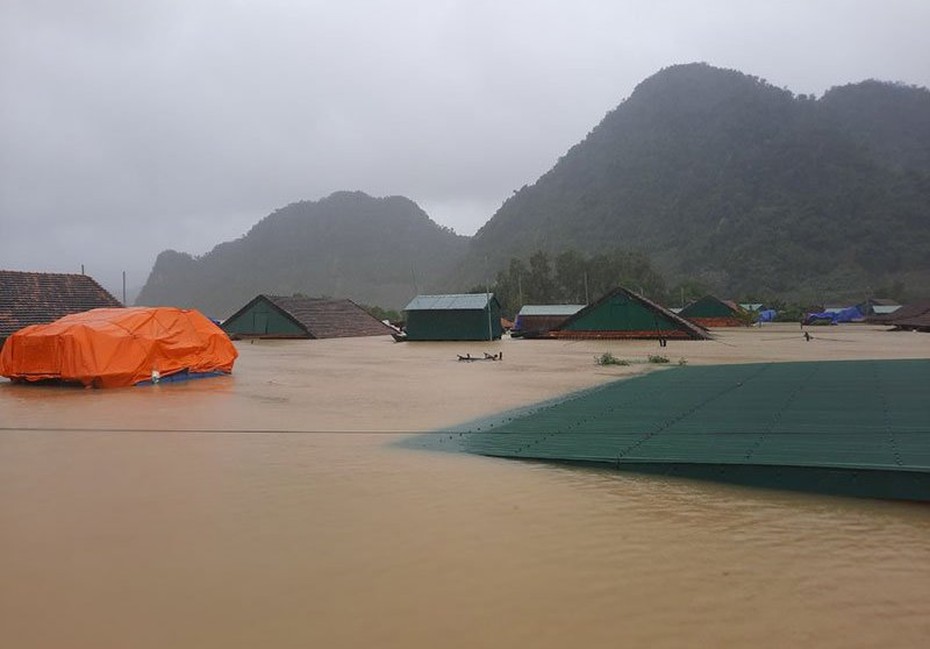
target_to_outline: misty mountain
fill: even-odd
[[[442,276],[464,254],[468,239],[434,223],[414,202],[402,197],[373,198],[361,192],[338,192],[316,202],[302,201],[286,206],[261,219],[244,237],[218,245],[200,258],[170,250],[161,252],[135,304],[145,305],[166,304],[198,308],[213,317],[226,318],[258,293],[318,296],[327,295],[390,308],[401,308],[416,292],[434,289],[435,279]]]
[[[298,202],[272,213],[238,240],[221,244],[201,258],[166,250],[159,257],[136,303],[195,306],[216,317],[225,317],[257,293],[328,295],[399,309],[415,292],[466,290],[507,267],[514,256],[528,260],[537,249],[555,255],[568,249],[584,255],[634,254],[649,260],[670,287],[686,280],[723,295],[794,300],[811,303],[834,299],[860,298],[894,284],[915,296],[930,297],[930,246],[930,90],[875,80],[833,88],[818,99],[773,86],[756,77],[699,63],[668,67],[646,80],[536,182],[515,192],[470,241],[435,223],[413,202],[403,197],[373,198],[359,192],[340,192],[316,202]]]
[[[532,185],[515,192],[472,240],[468,255],[452,276],[465,285],[480,279],[470,272],[478,260],[490,259],[493,267],[502,269],[512,256],[528,257],[537,248],[554,253],[569,248],[593,255],[619,249],[644,252],[671,281],[696,280],[727,295],[752,293],[810,299],[856,295],[900,279],[912,284],[930,279],[930,93],[926,89],[872,81],[832,89],[819,99],[777,88],[756,77],[703,64],[668,67],[639,84],[633,93]]]

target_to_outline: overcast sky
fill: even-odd
[[[129,286],[142,286],[157,254],[166,247],[201,255],[221,241],[237,238],[272,210],[301,199],[316,200],[338,190],[361,190],[376,196],[404,195],[419,203],[435,221],[472,235],[516,188],[535,181],[644,79],[667,65],[698,61],[742,71],[798,93],[821,94],[832,86],[874,78],[930,86],[930,4],[927,0],[640,0],[489,1],[463,0],[314,1],[253,0],[0,0],[0,269],[79,272],[82,264],[118,296],[120,270],[127,270]]]

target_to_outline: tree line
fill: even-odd
[[[664,276],[653,267],[649,258],[642,253],[629,251],[619,251],[587,256],[575,250],[567,250],[553,256],[542,250],[538,250],[527,258],[513,257],[506,268],[498,272],[490,284],[473,286],[468,292],[475,293],[489,291],[494,293],[501,305],[503,314],[512,318],[524,304],[586,304],[594,301],[617,286],[624,286],[655,301],[664,302],[669,294]],[[688,290],[689,297],[699,289],[692,285]]]

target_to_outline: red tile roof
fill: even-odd
[[[47,323],[69,314],[101,307],[119,307],[124,306],[89,276],[78,274],[44,273],[0,270],[0,342],[16,331],[28,325]]]

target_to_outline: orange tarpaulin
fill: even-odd
[[[165,377],[184,371],[192,373],[231,372],[238,353],[226,334],[198,311],[166,307],[136,307],[132,308],[101,308],[66,316],[50,324],[25,327],[9,337],[0,352],[0,374],[12,379],[29,381],[58,380],[97,387],[113,387],[130,386],[157,376]]]

